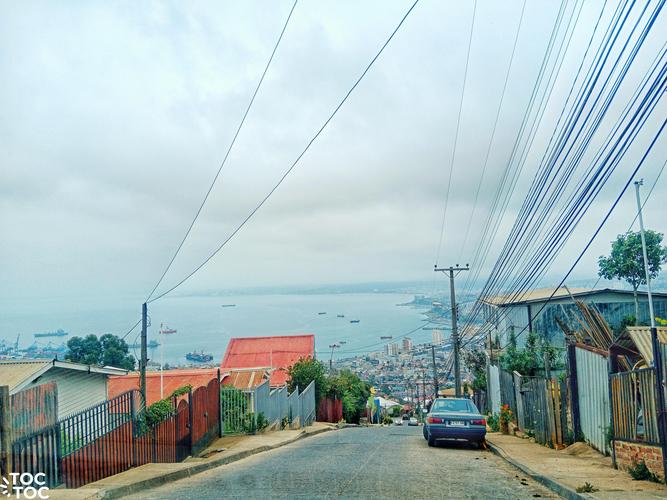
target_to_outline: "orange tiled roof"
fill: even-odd
[[[218,368],[209,368],[205,369],[186,369],[164,370],[163,382],[164,386],[163,393],[165,397],[169,396],[172,392],[179,388],[189,384],[194,388],[208,384],[211,380],[217,377]],[[112,398],[124,392],[134,389],[139,389],[140,384],[138,372],[133,372],[124,376],[110,377],[108,381],[108,397]],[[146,373],[147,399],[147,404],[149,405],[161,399],[160,394],[161,392],[160,371],[150,371]]]
[[[303,357],[314,357],[314,335],[309,334],[301,335],[255,337],[243,338],[231,338],[221,365],[222,370],[227,371],[240,368],[258,368],[269,367],[273,369],[270,376],[270,386],[277,386],[285,384],[289,379],[287,369]]]

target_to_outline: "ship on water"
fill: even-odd
[[[236,307],[236,304],[222,304],[221,307],[226,308],[232,307]]]
[[[394,337],[390,336],[381,336],[380,339],[384,340],[388,339],[392,339]]]
[[[52,332],[48,332],[36,333],[35,332],[34,337],[38,338],[49,337],[63,337],[69,335],[69,332],[65,332],[64,330],[60,329],[57,330]]]
[[[354,320],[350,320],[350,323],[358,323],[361,321],[357,319]]]
[[[152,348],[150,349],[156,348],[161,345],[155,340],[152,340],[147,343],[147,348]],[[130,348],[141,348],[141,344],[137,342],[134,343],[127,346]]]
[[[170,328],[162,323],[161,323],[160,327],[159,334],[173,334],[177,333],[177,330],[175,329]]]
[[[339,318],[343,318],[346,316],[343,314],[338,314],[337,317]]]
[[[187,353],[185,357],[189,361],[200,363],[205,363],[209,362],[213,360],[213,356],[202,351],[198,352],[194,350],[193,352]]]

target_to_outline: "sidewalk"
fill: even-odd
[[[605,457],[583,443],[576,443],[566,449],[557,451],[522,438],[496,433],[487,433],[487,441],[492,451],[537,481],[543,484],[565,498],[667,498],[667,486],[646,481],[634,481],[627,472],[614,469],[610,457]],[[599,489],[596,493],[577,494],[575,489],[587,482]]]
[[[190,458],[180,463],[153,463],[144,465],[84,486],[77,489],[58,488],[49,491],[49,498],[56,500],[60,499],[77,500],[118,498],[203,472],[212,468],[234,462],[255,454],[284,446],[305,437],[336,429],[336,424],[316,422],[305,429],[276,431],[250,436],[230,436],[217,439],[201,455],[207,458]]]

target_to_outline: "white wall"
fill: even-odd
[[[58,399],[58,419],[62,418],[104,401],[107,397],[107,375],[91,373],[63,368],[52,368],[26,387],[30,387],[53,381],[57,383]]]

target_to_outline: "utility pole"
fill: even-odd
[[[435,392],[434,399],[438,397],[438,393],[439,391],[437,373],[435,357],[435,349],[433,345],[431,346],[432,354],[433,370],[434,388]]]
[[[469,271],[469,266],[467,263],[465,267],[460,267],[457,263],[455,267],[450,266],[449,268],[438,268],[436,264],[434,271],[437,272],[448,272],[450,279],[450,292],[451,304],[452,326],[452,334],[451,336],[453,345],[454,355],[455,387],[455,393],[456,397],[461,397],[461,378],[459,352],[460,347],[457,326],[457,308],[456,304],[454,279],[461,271]]]
[[[667,474],[667,429],[665,429],[665,400],[663,375],[662,350],[658,338],[652,299],[651,282],[645,237],[642,209],[640,194],[640,186],[643,185],[643,179],[634,182],[636,193],[636,198],[638,210],[644,267],[647,290],[650,320],[650,326],[655,376],[658,430],[662,451],[663,474]],[[636,318],[637,322],[640,318]]]
[[[331,347],[331,354],[329,366],[331,372],[332,371],[332,367],[333,353],[335,348],[340,347],[336,344],[329,345],[329,347],[330,349]]]
[[[146,376],[147,354],[147,329],[148,325],[147,308],[147,303],[142,303],[142,318],[141,341],[141,357],[139,365],[140,367],[140,390],[144,409],[147,401],[146,396],[147,393],[146,388]]]
[[[425,372],[426,371],[422,370],[422,391],[423,403],[423,407],[427,406],[426,405],[426,396],[425,377]]]

